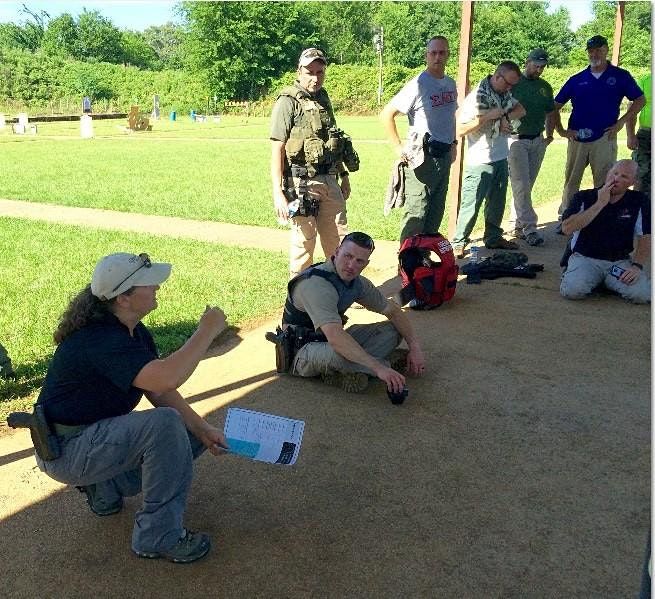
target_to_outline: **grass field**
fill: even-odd
[[[19,377],[17,382],[0,381],[0,399],[29,395],[39,384],[53,350],[52,334],[70,297],[86,285],[98,257],[116,251],[148,252],[154,260],[173,262],[173,273],[158,293],[160,307],[145,319],[153,330],[160,350],[165,354],[177,349],[192,333],[206,304],[219,305],[226,312],[230,325],[238,327],[255,319],[278,312],[284,298],[287,275],[287,258],[285,254],[205,243],[120,232],[111,232],[0,217],[0,290],[3,300],[3,309],[0,313],[1,342],[9,352]]]
[[[187,119],[155,122],[154,131],[128,134],[119,129],[116,121],[97,121],[94,125],[97,137],[92,140],[79,139],[79,123],[46,123],[39,126],[37,137],[12,136],[6,132],[0,135],[3,175],[0,179],[0,197],[74,206],[91,207],[279,228],[273,215],[269,178],[268,119],[231,116],[219,122],[194,123]],[[351,177],[353,192],[348,204],[349,222],[351,230],[364,229],[375,237],[392,240],[397,238],[400,215],[395,212],[387,218],[382,215],[383,198],[394,156],[376,117],[342,117],[338,122],[353,138],[361,160],[361,169]],[[550,146],[534,191],[535,205],[559,199],[561,193],[566,145],[562,140]],[[622,140],[622,156],[628,153]]]

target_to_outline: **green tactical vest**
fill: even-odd
[[[324,89],[320,89],[314,98],[306,91],[298,86],[294,85],[282,89],[277,97],[288,96],[293,98],[299,103],[301,110],[300,116],[294,124],[290,132],[289,138],[285,145],[286,156],[289,163],[307,167],[321,165],[334,165],[340,158],[341,152],[336,152],[325,146],[329,138],[329,128],[337,126],[328,94]]]

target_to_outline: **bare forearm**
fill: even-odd
[[[514,108],[507,113],[507,118],[511,120],[520,119],[524,117],[526,113],[526,110],[519,102]]]
[[[323,331],[327,338],[329,343],[333,350],[344,358],[350,361],[364,366],[375,372],[383,365],[379,361],[365,351],[357,342],[354,338],[337,325],[337,327],[323,327]]]
[[[556,103],[553,111],[551,114],[552,125],[554,130],[557,131],[560,136],[565,136],[565,131],[562,124],[561,119],[561,114],[560,112],[561,106]]]
[[[625,123],[627,127],[632,127],[632,132],[634,132],[635,127],[638,114],[645,105],[645,97],[641,96],[632,102],[629,107],[625,114],[620,118],[619,118],[618,122]]]
[[[412,325],[406,314],[397,305],[393,304],[389,312],[388,317],[391,322],[399,333],[407,343],[410,349],[415,346],[419,347],[419,343]]]
[[[643,235],[637,239],[636,248],[633,255],[633,261],[638,263],[644,265],[650,257],[651,253],[651,235]]]
[[[271,150],[270,173],[272,187],[274,192],[277,190],[282,190],[283,184],[283,170],[285,149],[285,145],[283,142],[272,140]]]
[[[391,106],[387,105],[380,114],[380,120],[381,120],[387,137],[393,146],[397,147],[401,146],[402,143],[400,139],[395,121],[395,117],[398,111],[394,110]]]
[[[631,113],[629,110],[626,114],[626,131],[628,136],[634,136],[636,132],[637,114],[635,113]]]
[[[552,138],[556,126],[555,121],[554,110],[546,115],[545,128],[545,133],[547,138]]]
[[[584,228],[598,215],[605,205],[597,202],[587,209],[580,213],[575,214],[566,219],[562,223],[562,232],[567,235],[571,234]]]

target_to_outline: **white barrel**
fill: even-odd
[[[93,138],[94,136],[92,118],[89,114],[85,114],[80,117],[80,132],[81,138],[86,139]]]

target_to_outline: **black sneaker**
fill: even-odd
[[[86,500],[92,512],[99,516],[107,516],[115,514],[121,511],[123,504],[123,499],[119,498],[115,503],[108,504],[101,498],[97,496],[95,484],[84,486],[75,486],[78,490],[86,495]]]
[[[149,559],[156,559],[163,558],[174,563],[191,563],[205,556],[209,551],[211,547],[210,536],[204,533],[193,532],[185,529],[185,533],[177,542],[173,547],[166,551],[160,552],[150,552],[133,550],[137,556]]]

